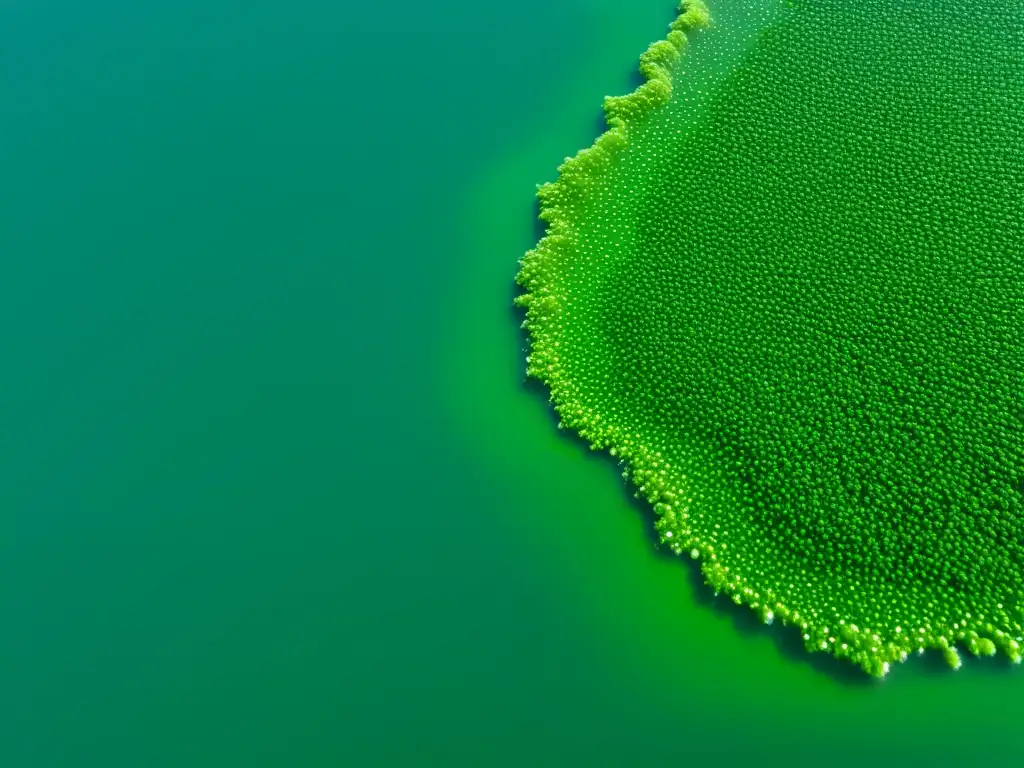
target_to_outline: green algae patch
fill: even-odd
[[[558,180],[538,190],[547,234],[522,261],[518,278],[530,341],[527,372],[547,384],[561,425],[622,460],[625,475],[654,507],[661,539],[672,551],[698,559],[710,587],[801,633],[808,651],[826,651],[880,677],[911,652],[938,649],[953,668],[960,666],[958,649],[1020,661],[1024,604],[1024,363],[1020,335],[1024,313],[1022,226],[1024,222],[1024,6],[1005,0],[967,4],[950,0],[803,0],[781,3],[722,0],[713,20],[702,2],[685,2],[669,34],[640,57],[644,83],[631,95],[605,101],[609,132],[560,167]]]

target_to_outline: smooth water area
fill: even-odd
[[[636,60],[650,41],[663,36],[675,10],[666,0],[526,0],[511,5],[223,2],[134,3],[0,2],[0,343],[9,365],[0,382],[0,494],[0,673],[0,766],[49,766],[627,765],[784,760],[789,764],[971,764],[1024,757],[1022,671],[971,659],[953,676],[936,660],[914,660],[877,686],[837,663],[803,654],[794,635],[712,600],[688,563],[655,552],[646,510],[631,499],[613,462],[556,430],[542,391],[523,382],[523,340],[511,302],[517,258],[538,238],[533,189],[599,131],[601,98],[634,87]]]

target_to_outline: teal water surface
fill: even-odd
[[[523,383],[523,340],[511,302],[517,258],[537,239],[533,190],[598,132],[601,97],[633,88],[635,61],[650,40],[663,36],[675,10],[666,0],[528,0],[510,5],[187,1],[170,4],[8,0],[0,4],[0,337],[9,368],[0,382],[2,526],[0,530],[0,672],[0,766],[243,766],[751,764],[776,759],[792,764],[970,764],[1024,758],[1020,670],[969,660],[955,676],[919,661],[897,670],[881,686],[794,650],[784,627],[762,628],[709,599],[688,564],[656,553],[644,509],[631,500],[613,463],[556,431],[542,392]]]

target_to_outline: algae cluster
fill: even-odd
[[[548,233],[522,261],[518,278],[530,341],[528,373],[546,382],[562,425],[620,458],[637,491],[653,504],[662,541],[675,552],[697,558],[712,589],[799,630],[809,651],[825,650],[879,677],[910,653],[939,648],[954,669],[960,665],[957,647],[1021,661],[1024,601],[1024,362],[1019,336],[1024,314],[1022,233],[1024,178],[1024,4],[1003,0],[967,3],[954,0],[720,0],[727,23],[699,2],[684,2],[667,38],[652,45],[640,60],[645,82],[634,94],[605,101],[609,132],[559,168],[559,178],[538,190]],[[745,18],[758,29],[745,46],[728,47],[729,27]],[[698,51],[709,61],[696,88],[687,61]]]

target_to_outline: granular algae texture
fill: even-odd
[[[1024,3],[1008,0],[720,0],[713,19],[701,2],[685,2],[666,40],[655,42],[640,60],[645,83],[631,95],[605,101],[610,131],[560,167],[559,179],[538,191],[548,234],[523,259],[518,277],[531,345],[527,372],[547,384],[562,425],[622,460],[627,476],[655,507],[661,540],[675,552],[699,559],[709,586],[800,632],[809,651],[825,650],[879,677],[914,650],[939,649],[953,669],[961,665],[957,647],[1021,661],[1024,600],[1024,400],[1022,223],[1024,212]]]

